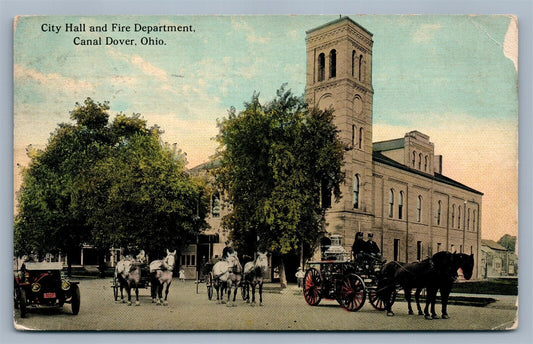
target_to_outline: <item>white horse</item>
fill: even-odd
[[[174,265],[175,265],[175,260],[176,250],[170,252],[167,248],[167,256],[162,260],[156,260],[151,262],[149,268],[150,268],[151,282],[151,289],[152,303],[168,305],[167,299],[170,285],[172,281]],[[164,301],[162,294],[165,287],[165,294]]]
[[[136,302],[136,306],[140,306],[138,294],[138,285],[140,281],[141,276],[141,272],[140,267],[138,262],[131,257],[126,257],[118,262],[115,268],[115,280],[120,284],[121,301],[124,303],[123,289],[125,288],[128,296],[128,305],[132,305],[131,298],[131,288],[135,289]]]
[[[226,287],[228,295],[227,298],[228,305],[230,305],[231,288],[234,287],[235,288],[234,295],[234,302],[237,288],[241,278],[242,268],[240,263],[236,254],[230,254],[225,260],[217,262],[212,268],[213,284],[215,289],[217,293],[217,303],[222,302],[224,286]]]
[[[256,286],[258,286],[259,300],[259,305],[262,306],[262,295],[263,283],[264,275],[268,267],[268,258],[266,253],[257,252],[255,260],[250,262],[247,262],[244,267],[244,279],[246,280],[247,296],[246,302],[249,303],[250,301],[250,294],[248,289],[251,284],[252,290],[252,306],[255,305],[255,292]]]

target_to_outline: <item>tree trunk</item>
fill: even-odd
[[[285,267],[284,258],[285,257],[281,256],[279,268],[280,287],[283,289],[287,287],[287,281]]]

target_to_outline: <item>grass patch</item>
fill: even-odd
[[[499,295],[518,295],[518,279],[489,279],[491,280],[475,281],[468,281],[457,283],[455,283],[452,289],[452,293],[480,294]]]

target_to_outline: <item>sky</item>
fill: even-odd
[[[15,21],[14,54],[14,175],[15,191],[20,185],[19,165],[28,165],[25,149],[29,145],[44,149],[50,135],[60,122],[70,122],[69,112],[88,96],[99,102],[110,101],[110,115],[140,113],[149,125],[158,124],[164,131],[163,140],[178,145],[187,154],[189,168],[208,160],[217,146],[212,138],[217,134],[216,120],[224,117],[231,106],[241,109],[255,91],[260,92],[260,99],[266,101],[273,98],[277,89],[284,83],[297,94],[304,94],[306,73],[305,31],[334,20],[339,16],[160,16],[46,17],[21,17]],[[426,134],[435,145],[435,154],[443,154],[443,174],[484,193],[482,213],[482,238],[497,240],[504,234],[518,235],[518,55],[516,19],[509,16],[370,16],[347,15],[373,34],[373,142],[397,138],[414,129]],[[154,25],[181,25],[195,32],[135,32],[135,23],[146,27]],[[133,39],[137,45],[105,45],[106,37],[117,39]],[[103,39],[103,45],[75,45],[75,37],[82,39]],[[65,32],[67,24],[85,24],[86,32]],[[113,23],[131,27],[131,32],[111,31]],[[89,32],[90,26],[105,26],[108,32]],[[158,45],[142,45],[148,37]]]

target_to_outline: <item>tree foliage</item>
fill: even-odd
[[[120,113],[110,124],[107,103],[99,104],[88,98],[83,105],[77,104],[70,116],[77,124],[61,124],[52,135],[45,149],[36,151],[29,150],[31,161],[28,167],[23,170],[23,183],[18,195],[18,213],[15,220],[15,252],[19,254],[34,252],[67,252],[87,242],[103,250],[113,247],[137,246],[157,255],[166,248],[177,248],[184,244],[187,238],[203,228],[207,202],[202,195],[202,186],[192,180],[184,171],[185,162],[184,156],[176,147],[161,142],[159,127],[148,128],[138,113],[130,117]]]
[[[499,244],[504,247],[509,251],[511,252],[515,252],[515,249],[517,238],[516,236],[512,236],[508,234],[504,234],[498,241],[498,245]]]
[[[234,108],[229,110],[228,116],[219,122],[220,133],[217,138],[220,145],[219,152],[222,163],[217,172],[217,180],[226,191],[233,210],[223,219],[223,225],[232,231],[232,237],[239,250],[250,253],[256,250],[267,250],[280,255],[297,252],[303,245],[311,251],[314,247],[322,229],[325,204],[321,202],[321,194],[340,196],[339,186],[345,177],[341,171],[344,147],[337,135],[338,131],[332,122],[333,112],[307,108],[303,97],[297,97],[282,87],[273,101],[265,104],[260,103],[258,94],[254,94],[250,102],[245,104],[244,110],[237,114]]]

